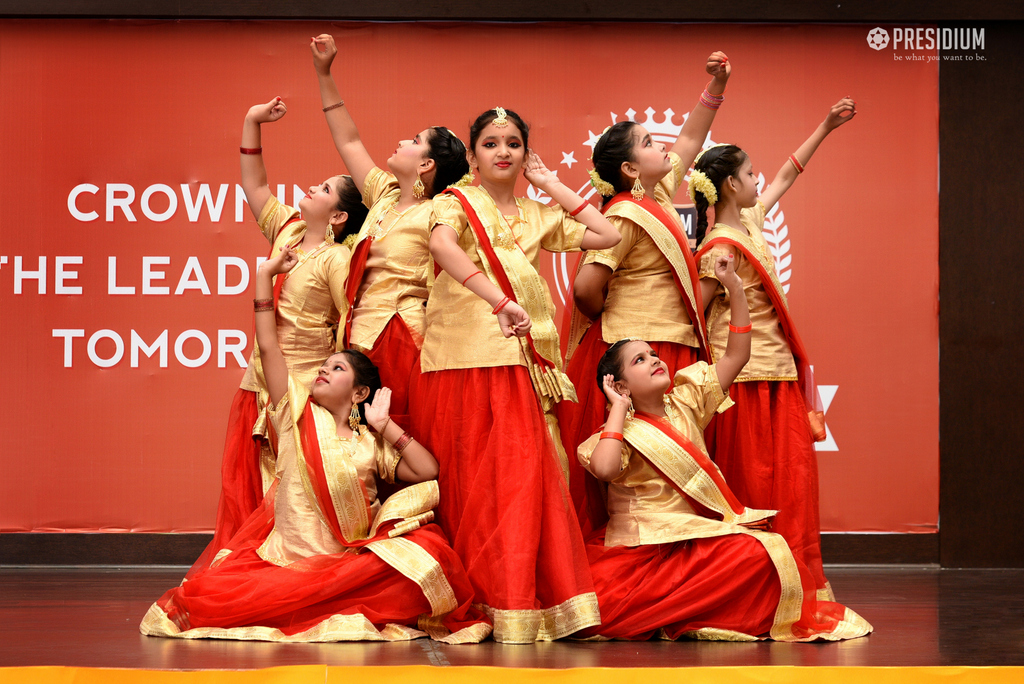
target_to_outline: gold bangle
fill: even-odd
[[[254,312],[274,311],[274,302],[273,298],[269,298],[265,299],[254,299]]]

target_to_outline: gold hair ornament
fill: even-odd
[[[502,128],[508,126],[509,123],[506,110],[503,107],[497,106],[494,109],[496,115],[492,122],[495,127]]]
[[[730,145],[730,143],[718,143],[708,147],[704,149],[698,154],[693,163],[695,166],[700,160],[705,152],[715,148]]]
[[[470,171],[462,176],[459,180],[453,183],[448,186],[450,188],[455,188],[464,187],[470,185],[475,179],[474,174]]]

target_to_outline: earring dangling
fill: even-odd
[[[418,178],[413,185],[413,195],[415,199],[422,199],[425,195],[425,187],[420,178]]]
[[[326,244],[331,245],[335,244],[335,237],[333,227],[332,225],[328,224],[325,235],[325,240]]]
[[[633,199],[638,202],[643,200],[645,196],[645,190],[638,176],[635,180],[632,186],[631,190],[631,194]]]
[[[353,403],[349,419],[349,425],[353,431],[357,430],[360,423],[361,419],[359,408],[357,403]]]
[[[630,400],[626,415],[625,420],[633,420],[635,412],[633,404],[631,397]]]

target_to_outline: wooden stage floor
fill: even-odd
[[[825,566],[839,600],[859,612],[876,627],[870,637],[839,643],[787,644],[780,643],[644,642],[579,643],[570,641],[523,646],[494,644],[447,646],[424,639],[402,643],[281,644],[208,640],[191,641],[144,637],[137,627],[151,602],[180,580],[186,568],[0,568],[0,667],[44,665],[175,670],[218,669],[240,670],[306,664],[341,666],[385,665],[492,666],[527,668],[736,666],[955,666],[1024,665],[1024,570],[957,570],[900,566]]]

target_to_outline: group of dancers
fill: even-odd
[[[255,278],[255,350],[231,409],[214,539],[180,584],[152,605],[140,629],[156,636],[291,641],[396,640],[426,636],[448,643],[594,639],[838,640],[866,635],[871,624],[834,600],[821,566],[814,440],[823,430],[808,362],[761,230],[765,215],[800,174],[824,136],[855,116],[854,102],[844,98],[786,162],[760,198],[748,154],[729,144],[701,151],[733,67],[720,51],[707,58],[708,84],[669,151],[638,123],[620,122],[606,129],[594,147],[591,177],[603,200],[599,209],[562,184],[529,147],[529,127],[515,111],[495,106],[470,126],[468,147],[446,127],[432,126],[399,143],[383,170],[370,157],[330,72],[337,50],[329,34],[310,41],[326,121],[348,172],[313,186],[294,209],[270,194],[259,129],[287,113],[280,97],[248,110],[241,140],[242,188],[272,251]],[[565,367],[550,292],[538,269],[538,251],[585,251],[574,285]],[[692,163],[689,191],[697,209],[699,251],[692,255],[672,200]],[[514,195],[519,173],[554,200],[551,207]]]

